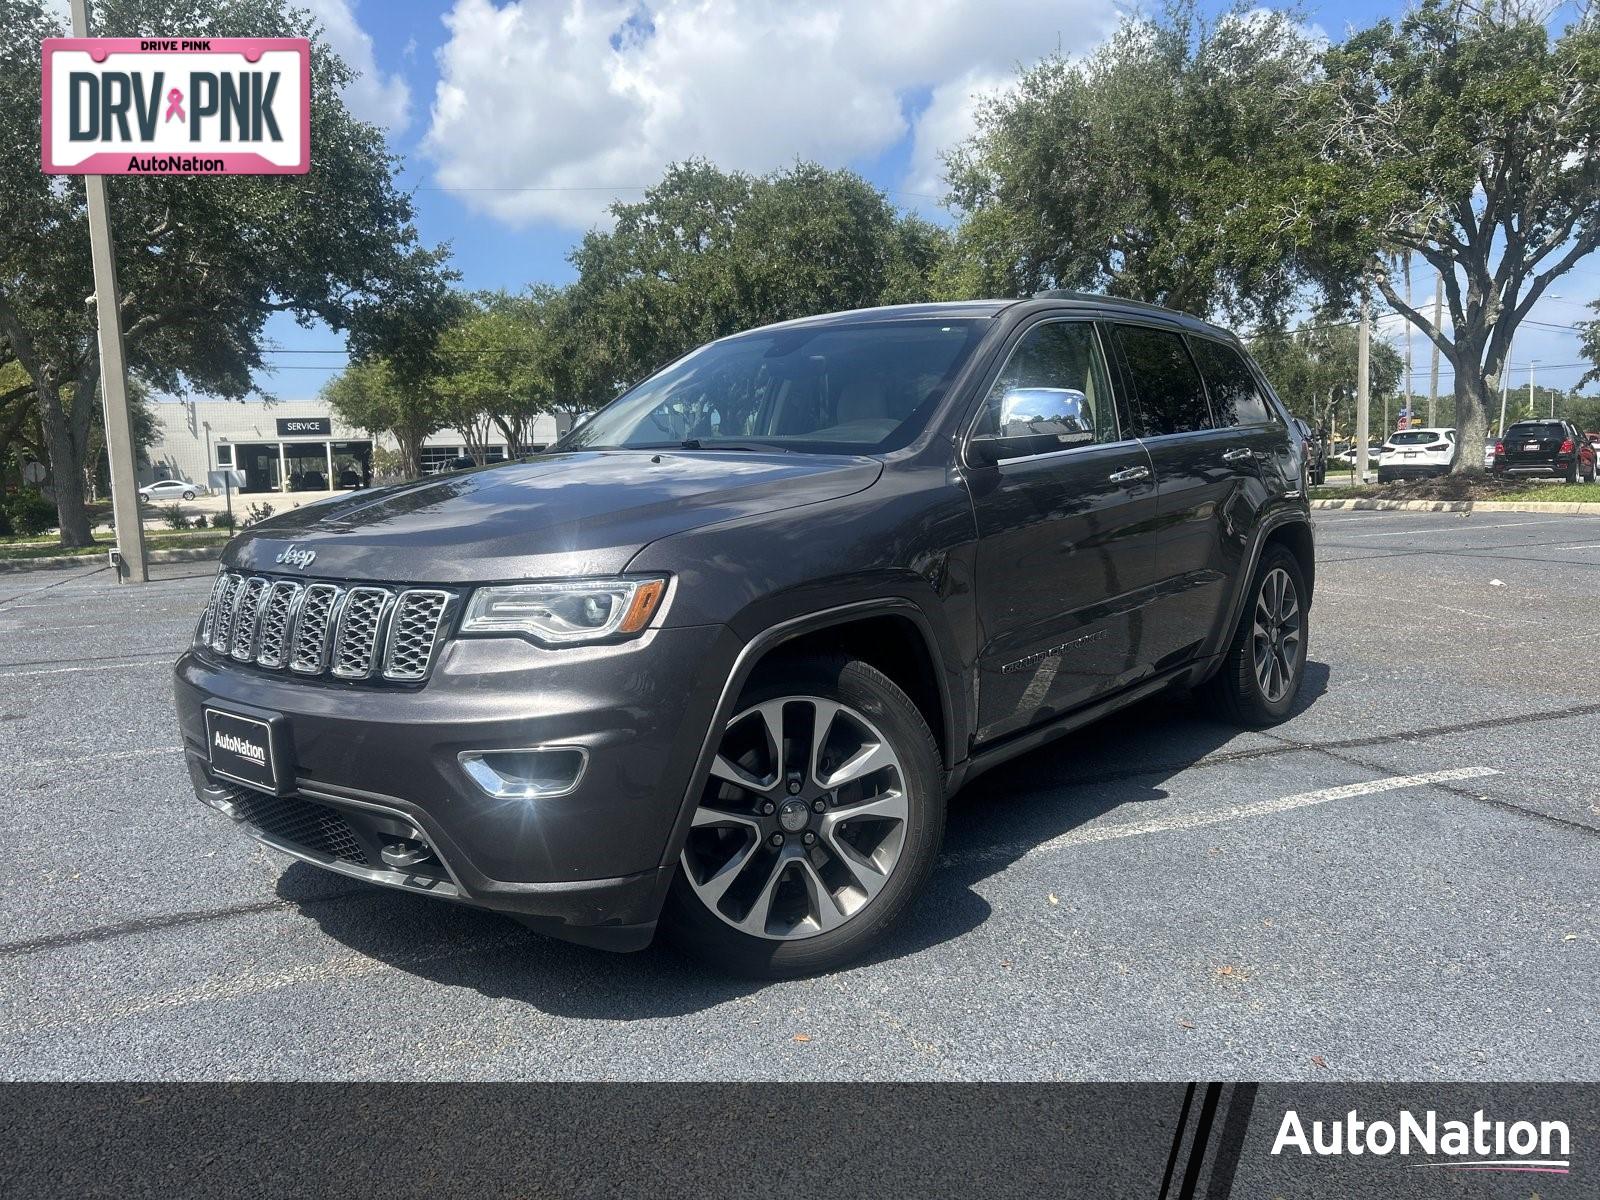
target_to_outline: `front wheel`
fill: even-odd
[[[860,660],[830,657],[783,662],[748,689],[724,729],[692,823],[662,920],[668,936],[686,951],[725,970],[769,979],[832,971],[865,953],[905,913],[932,871],[944,830],[944,796],[938,749],[918,708],[890,678]]]
[[[1304,674],[1308,632],[1305,581],[1297,559],[1283,544],[1271,544],[1264,550],[1247,594],[1246,607],[1218,673],[1203,686],[1208,700],[1236,723],[1252,728],[1274,725],[1289,717]]]
[[[193,501],[196,497],[196,493],[191,490],[187,490],[182,493],[182,498],[187,501]]]

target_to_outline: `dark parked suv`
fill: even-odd
[[[345,875],[505,911],[546,932],[616,950],[644,947],[658,926],[721,968],[772,975],[828,970],[860,953],[902,915],[936,865],[947,797],[983,770],[1173,685],[1203,686],[1218,713],[1251,726],[1287,716],[1304,673],[1314,563],[1299,434],[1234,337],[1202,321],[1152,307],[1055,292],[1032,300],[916,305],[823,316],[761,328],[698,348],[634,388],[538,457],[310,505],[255,526],[232,542],[191,648],[176,665],[178,707],[192,778],[201,798],[269,845]]]
[[[1553,475],[1572,483],[1596,480],[1597,454],[1589,440],[1575,425],[1561,419],[1524,420],[1511,425],[1494,445],[1491,471],[1495,474],[1529,473]]]

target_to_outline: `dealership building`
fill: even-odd
[[[156,432],[140,470],[140,483],[176,479],[205,484],[211,471],[230,468],[243,474],[243,492],[317,491],[369,485],[373,478],[373,454],[375,447],[396,448],[393,439],[346,426],[320,401],[283,402],[198,400],[157,402],[151,406],[156,416]],[[467,452],[467,441],[458,430],[443,430],[427,438],[421,453],[424,473],[447,469]],[[558,436],[556,418],[545,415],[534,425],[533,445],[547,444]],[[489,445],[489,458],[504,457],[504,445]]]

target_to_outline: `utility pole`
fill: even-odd
[[[1413,353],[1412,322],[1405,321],[1405,345],[1404,408],[1409,420],[1414,423],[1415,411],[1413,392]],[[1404,273],[1406,292],[1406,303],[1408,308],[1414,308],[1412,288],[1411,267],[1411,256],[1408,252],[1404,260]],[[1431,425],[1433,415],[1430,408],[1429,419]]]
[[[1428,426],[1436,429],[1436,402],[1438,393],[1440,365],[1440,353],[1437,343],[1432,345],[1430,388],[1428,406]],[[1442,315],[1443,291],[1442,272],[1436,272],[1436,283],[1433,313],[1433,325],[1435,333],[1442,336]]]
[[[1358,344],[1358,368],[1356,418],[1356,473],[1360,483],[1366,484],[1369,458],[1368,447],[1370,435],[1370,391],[1369,368],[1370,317],[1367,281],[1363,279]]]
[[[1535,372],[1537,359],[1530,359],[1528,390],[1528,414],[1530,418],[1535,416]],[[1553,415],[1553,398],[1552,400],[1552,417]]]
[[[95,294],[92,299],[96,312],[106,444],[110,470],[119,580],[131,583],[148,582],[145,541],[137,489],[134,440],[127,390],[127,377],[113,241],[111,236],[105,176],[92,174],[84,175]],[[89,37],[87,0],[70,0],[74,37]]]

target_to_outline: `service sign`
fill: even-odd
[[[295,174],[309,171],[310,56],[308,40],[301,38],[56,38],[43,41],[42,167],[49,174]]]

